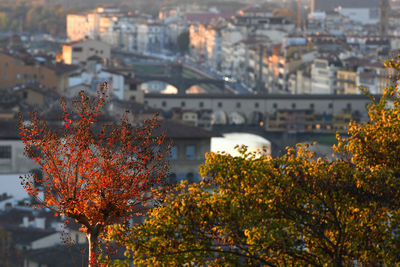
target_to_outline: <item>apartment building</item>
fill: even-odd
[[[68,14],[66,23],[67,25],[67,35],[71,42],[78,41],[87,38],[96,39],[100,38],[101,34],[105,33],[114,20],[117,20],[117,18],[125,14],[118,9],[111,7],[99,7],[94,10],[88,12],[75,14]]]
[[[90,57],[95,56],[102,58],[104,63],[110,62],[111,56],[111,46],[108,44],[97,40],[93,40],[87,39],[88,40],[83,40],[63,45],[62,52],[62,59],[65,64],[78,64],[85,63]]]
[[[172,120],[165,120],[161,122],[160,129],[162,131],[167,130],[166,137],[172,141],[172,145],[169,156],[170,170],[169,182],[173,184],[181,181],[182,180],[187,180],[190,182],[195,182],[200,181],[199,166],[205,162],[205,153],[210,151],[212,137],[220,137],[220,135],[214,132],[191,126]]]
[[[337,72],[337,93],[340,94],[356,94],[360,93],[359,89],[357,85],[357,71],[352,70],[340,69]]]
[[[166,25],[159,23],[154,22],[150,23],[145,23],[138,25],[137,34],[137,48],[139,52],[161,52],[165,47],[168,42],[168,28]]]
[[[293,133],[312,132],[315,127],[314,122],[314,111],[311,109],[277,109],[275,113],[268,115],[265,126],[266,130],[271,131],[284,131],[289,133]]]
[[[74,65],[68,65],[61,63],[51,62],[44,58],[40,57],[34,57],[28,54],[22,54],[12,53],[8,51],[2,51],[0,54],[0,88],[11,88],[22,84],[31,83],[38,83],[48,88],[57,90],[59,92],[69,86],[68,80],[69,76],[76,72],[79,68]]]
[[[206,39],[205,43],[206,49],[205,48],[207,62],[213,69],[217,70],[221,70],[222,60],[222,38],[221,29],[223,28],[223,24],[222,21],[220,21],[212,25],[209,25],[206,32]]]
[[[337,78],[337,69],[341,66],[341,62],[335,55],[329,54],[330,55],[320,56],[315,59],[311,67],[311,76],[312,80],[311,85],[311,94],[336,94]]]

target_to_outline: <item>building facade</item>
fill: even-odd
[[[108,44],[100,41],[87,39],[87,40],[78,41],[63,45],[62,52],[62,59],[65,64],[78,64],[85,63],[90,57],[95,56],[99,57],[103,59],[104,63],[109,62],[111,57],[111,46]]]

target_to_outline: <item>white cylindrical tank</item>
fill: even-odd
[[[240,156],[235,146],[239,145],[246,145],[249,152],[259,151],[265,148],[266,150],[264,154],[271,155],[271,142],[264,138],[260,136],[254,134],[246,133],[227,133],[222,135],[224,137],[215,137],[211,138],[211,151],[216,153],[220,152],[224,152],[229,154],[233,156]]]

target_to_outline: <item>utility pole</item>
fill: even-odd
[[[302,26],[302,15],[301,8],[302,10],[301,0],[297,0],[297,27],[299,32],[301,32]]]

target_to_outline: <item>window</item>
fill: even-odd
[[[0,159],[11,159],[11,146],[9,145],[4,145],[0,146]]]
[[[168,178],[169,182],[169,183],[173,185],[177,183],[177,175],[175,173],[171,173]]]
[[[314,103],[311,103],[310,105],[310,109],[314,109]]]
[[[23,94],[23,98],[26,99],[28,95],[26,91],[24,91]]]
[[[24,77],[25,80],[29,78],[28,73],[27,75],[25,72]]]
[[[73,52],[82,52],[83,51],[82,47],[73,47],[72,51],[73,49]]]
[[[199,105],[200,108],[204,107],[204,103],[202,102],[200,102]]]
[[[255,108],[258,108],[259,107],[259,103],[257,102],[254,104]]]
[[[241,107],[241,103],[239,102],[237,102],[236,105],[237,108],[240,108]]]
[[[278,104],[277,103],[273,103],[273,108],[277,108],[278,106]]]
[[[333,108],[333,103],[329,103],[328,107],[331,108]]]
[[[195,158],[195,146],[193,145],[187,145],[186,148],[186,159],[190,160],[194,160]]]
[[[166,101],[162,101],[162,107],[166,107],[167,105]]]
[[[19,73],[16,75],[16,77],[19,81],[21,77],[21,75]]]
[[[347,109],[349,109],[349,111],[352,107],[351,103],[347,103]]]
[[[181,107],[185,107],[185,102],[183,100],[181,103]]]
[[[178,156],[178,150],[177,146],[172,146],[169,153],[169,158],[172,160],[176,160]]]
[[[8,62],[5,62],[4,65],[7,69],[8,66]]]
[[[42,73],[40,76],[41,77],[39,78],[43,80],[44,79],[44,75]]]
[[[222,102],[218,102],[218,107],[221,108],[222,108],[223,104],[222,106]]]
[[[296,107],[296,103],[292,103],[292,108],[295,109]]]

